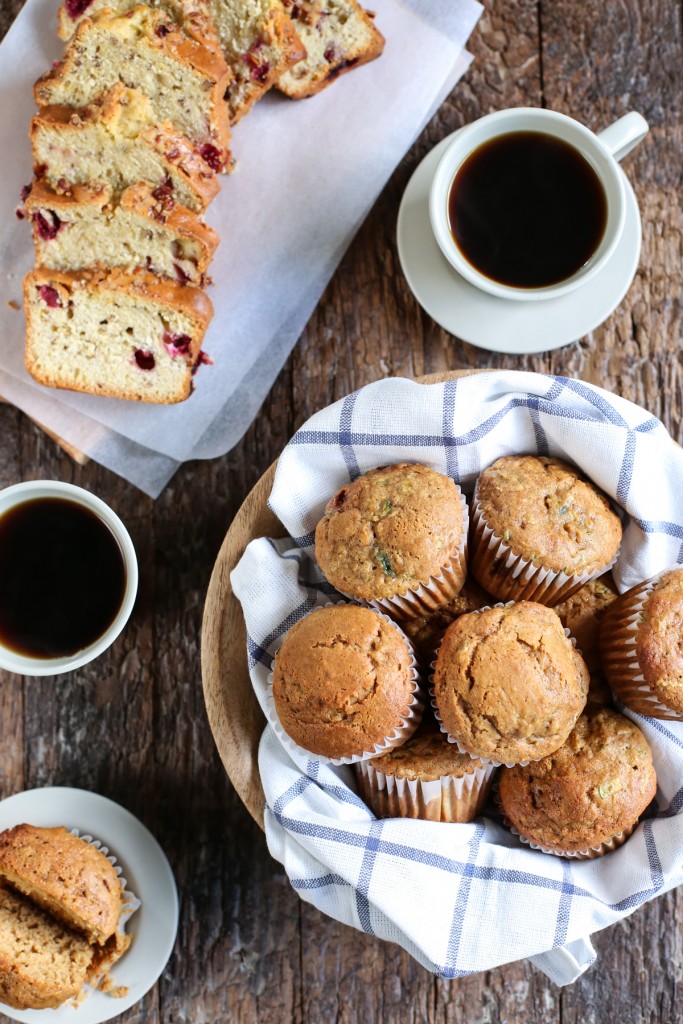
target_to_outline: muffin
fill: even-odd
[[[318,609],[297,622],[287,633],[275,659],[272,681],[273,708],[278,720],[273,722],[299,748],[337,763],[350,763],[375,756],[407,740],[419,723],[422,707],[419,697],[416,664],[410,645],[398,627],[383,615],[371,609],[347,604],[336,604]]]
[[[361,795],[378,817],[405,817],[447,822],[468,822],[478,815],[485,802],[494,768],[459,752],[447,739],[431,717],[425,718],[416,732],[405,744],[377,758],[357,764],[355,769]]]
[[[72,928],[85,935],[89,942],[104,945],[116,930],[122,910],[123,890],[116,870],[104,854],[94,846],[63,828],[42,828],[27,824],[21,824],[0,833],[0,878]]]
[[[564,743],[586,704],[589,676],[585,664],[565,632],[556,613],[544,606],[529,601],[486,609],[461,616],[447,630],[438,652],[433,675],[433,701],[442,730],[466,753],[495,764],[524,764],[551,754]]]
[[[583,657],[590,674],[590,683],[588,697],[588,705],[605,706],[613,706],[612,695],[602,670],[599,648],[599,632],[601,622],[607,609],[619,596],[610,572],[586,584],[567,599],[554,607],[563,625],[575,640],[577,648]]]
[[[86,980],[93,956],[93,949],[85,938],[67,927],[24,897],[5,888],[0,888],[0,1002],[17,1009],[36,1009],[57,1008],[67,1000],[77,996]]]
[[[665,571],[637,585],[617,599],[608,609],[603,619],[600,634],[600,647],[604,672],[613,691],[627,706],[637,713],[660,719],[683,720],[683,649],[680,642],[683,629],[683,568],[674,568]]]
[[[315,532],[315,549],[318,565],[331,584],[344,595],[383,607],[391,614],[403,618],[418,616],[448,603],[461,589],[466,576],[467,507],[460,490],[453,480],[423,465],[401,463],[370,471],[339,490],[329,501]]]
[[[434,659],[446,628],[461,615],[495,603],[494,599],[482,589],[473,577],[468,577],[465,582],[461,591],[446,605],[429,613],[402,621],[402,627],[414,647],[421,662],[429,667]]]
[[[525,767],[503,768],[499,775],[499,798],[507,823],[525,841],[545,852],[583,859],[598,857],[622,844],[634,829],[638,819],[655,795],[656,777],[649,745],[640,729],[623,716],[612,710],[604,708],[581,715],[565,744],[555,753]]]
[[[605,496],[574,467],[558,459],[544,456],[520,455],[500,458],[480,474],[475,490],[472,515],[471,571],[483,588],[501,600],[531,600],[550,605],[558,604],[590,580],[608,571],[615,562],[622,536],[621,524]]]

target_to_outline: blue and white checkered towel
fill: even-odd
[[[371,934],[397,942],[434,973],[455,978],[528,956],[558,984],[573,982],[596,958],[588,936],[631,913],[645,902],[683,882],[683,725],[631,716],[644,731],[653,749],[659,785],[654,809],[622,848],[596,861],[569,862],[530,850],[492,820],[481,818],[470,824],[445,824],[414,820],[377,820],[356,795],[351,769],[322,766],[313,756],[292,759],[267,725],[260,748],[260,770],[267,801],[265,818],[268,846],[301,896],[332,917]],[[534,452],[568,458],[582,469],[625,510],[625,536],[615,574],[620,591],[683,559],[683,453],[656,418],[625,400],[576,380],[516,372],[495,372],[428,387],[397,378],[374,383],[311,418],[294,437],[281,456],[270,505],[290,534],[286,541],[252,541],[231,578],[246,618],[251,679],[262,707],[273,656],[291,623],[336,594],[313,563],[313,531],[328,498],[344,483],[373,467],[402,460],[419,461],[452,476],[469,493],[480,470],[504,454]]]

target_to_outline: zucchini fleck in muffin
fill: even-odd
[[[287,737],[300,748],[339,763],[349,763],[373,756],[406,741],[418,725],[422,713],[415,662],[409,643],[396,625],[372,609],[338,603],[317,609],[296,623],[289,631],[276,655],[272,680],[272,692],[276,716]]]
[[[446,629],[452,622],[461,615],[495,603],[495,599],[481,588],[474,578],[470,576],[466,580],[461,591],[447,604],[429,613],[402,621],[402,627],[415,649],[421,661],[429,666],[436,656],[436,652]]]
[[[438,652],[433,678],[434,705],[442,728],[452,742],[471,755],[500,764],[519,764],[542,758],[559,748],[565,741],[586,703],[589,677],[585,664],[567,636],[555,611],[529,601],[479,611],[460,616],[447,630]]]
[[[476,485],[473,507],[473,535],[471,539],[471,571],[482,586],[500,600],[531,600],[553,605],[563,600],[589,580],[606,572],[615,560],[622,537],[621,523],[605,496],[574,467],[558,459],[544,456],[520,455],[500,458],[481,473]]]
[[[603,619],[600,636],[600,643],[603,667],[609,683],[616,695],[635,712],[660,719],[683,720],[683,714],[683,568],[674,568],[665,571],[637,585],[622,595],[610,606]]]
[[[495,767],[461,753],[450,743],[431,717],[424,719],[418,730],[405,744],[375,759],[358,763],[355,768],[361,794],[378,817],[405,817],[447,822],[468,822],[478,815],[486,799]]]
[[[462,588],[466,572],[467,511],[465,501],[453,480],[424,465],[402,463],[372,470],[339,490],[330,500],[316,529],[315,544],[316,558],[322,571],[333,586],[345,595],[382,605],[393,614],[408,617],[424,614],[449,602]]]
[[[599,637],[600,625],[607,609],[619,596],[610,572],[586,584],[567,599],[554,607],[563,625],[576,641],[576,645],[585,662],[591,676],[588,698],[588,705],[613,706],[612,696],[602,670],[599,648]]]
[[[612,710],[604,708],[581,716],[566,742],[557,752],[525,767],[503,768],[499,776],[499,798],[507,822],[524,840],[546,852],[583,859],[600,856],[619,846],[631,833],[641,815],[656,794],[656,777],[649,745],[641,730],[625,717]]]

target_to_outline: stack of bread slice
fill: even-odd
[[[108,989],[107,971],[129,947],[130,939],[121,926],[124,892],[115,867],[99,848],[62,828],[44,828],[22,823],[0,834],[0,1001],[18,1009],[56,1008],[70,998],[78,997],[85,982]]]
[[[271,86],[296,99],[317,92],[344,71],[380,55],[384,41],[366,12],[351,0],[151,0],[64,0],[59,10],[59,36],[68,43],[62,60],[38,80],[33,91],[39,110],[30,127],[35,179],[24,195],[24,213],[32,222],[37,267],[24,280],[27,327],[26,366],[34,378],[43,384],[118,398],[159,403],[176,403],[191,394],[193,374],[202,362],[210,362],[200,346],[214,310],[204,290],[219,236],[203,222],[203,213],[220,188],[217,175],[231,170],[230,129]]]

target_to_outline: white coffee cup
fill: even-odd
[[[429,207],[431,223],[435,238],[443,254],[459,274],[475,286],[499,298],[525,301],[555,298],[580,286],[596,274],[610,258],[618,245],[624,228],[626,209],[624,180],[618,162],[640,142],[650,130],[641,114],[632,111],[597,135],[577,121],[563,114],[540,108],[511,108],[490,114],[466,126],[457,133],[439,161],[431,186]],[[556,284],[538,288],[516,287],[499,283],[477,270],[463,255],[452,234],[448,209],[451,186],[465,160],[483,144],[495,138],[513,132],[539,132],[553,136],[571,145],[586,159],[597,175],[603,187],[607,203],[606,227],[602,239],[589,259],[575,274]]]
[[[38,480],[16,484],[0,491],[0,518],[12,509],[26,502],[38,499],[62,499],[84,507],[94,514],[110,531],[118,546],[124,563],[125,587],[123,598],[118,612],[109,626],[93,643],[69,656],[40,658],[32,657],[17,652],[0,643],[0,668],[26,676],[41,676],[59,674],[74,670],[92,661],[109,647],[122,631],[133,609],[138,587],[138,568],[135,550],[129,534],[119,517],[100,499],[86,490],[76,486],[58,481],[42,481]]]

